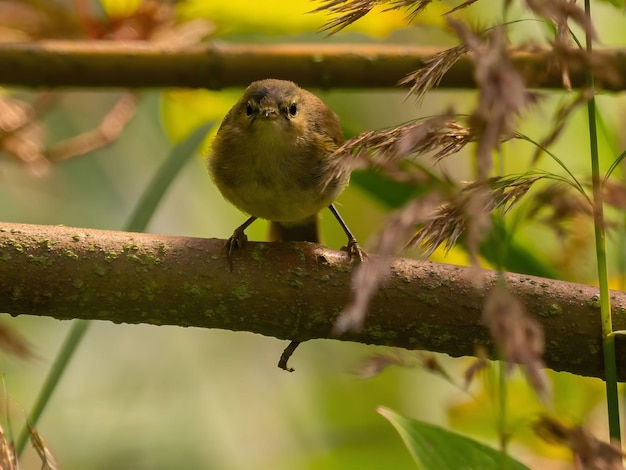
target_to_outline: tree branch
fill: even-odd
[[[442,48],[395,45],[365,44],[231,44],[216,42],[181,50],[149,42],[65,41],[48,41],[13,43],[0,43],[0,56],[1,84],[34,87],[181,87],[218,89],[230,86],[246,86],[252,81],[269,77],[294,80],[302,87],[349,87],[394,87],[399,79],[423,66],[423,62]],[[562,76],[551,49],[530,51],[512,51],[512,62],[530,88],[562,88]],[[465,57],[452,67],[439,84],[441,88],[475,88],[472,63]],[[584,87],[587,64],[582,51],[573,49],[566,54],[573,87]],[[626,51],[622,49],[595,51],[596,58],[602,63],[613,67],[619,76],[626,77]],[[607,90],[622,90],[625,84],[621,83],[605,84]],[[561,61],[565,60],[561,51]]]
[[[121,323],[148,323],[248,331],[279,338],[303,341],[318,338],[329,338],[334,321],[348,300],[351,270],[346,254],[309,243],[250,243],[234,256],[234,271],[230,273],[223,249],[224,240],[191,238],[51,226],[0,223],[0,311],[13,315],[26,314],[66,319],[75,318],[105,320]],[[388,283],[374,299],[361,334],[334,339],[443,352],[456,356],[472,355],[477,344],[491,344],[487,330],[481,323],[481,310],[485,296],[495,283],[496,272],[463,267],[397,258]],[[543,325],[547,343],[546,362],[552,369],[599,377],[603,376],[597,288],[518,274],[506,274],[510,290]],[[626,329],[626,293],[611,292],[616,329]],[[620,378],[626,378],[626,365],[621,360]],[[624,345],[618,340],[618,355],[626,353]]]

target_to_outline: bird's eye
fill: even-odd
[[[289,107],[289,113],[292,117],[296,116],[297,112],[297,107],[296,103],[291,103]]]
[[[253,111],[252,105],[251,105],[249,101],[246,106],[246,114],[248,117],[252,115]]]

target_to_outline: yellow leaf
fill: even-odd
[[[131,16],[139,7],[143,0],[99,0],[102,6],[107,15],[111,18],[122,18]]]
[[[535,434],[531,426],[532,422],[546,410],[521,374],[516,372],[507,379],[506,393],[505,432],[511,436],[514,443],[520,443],[531,449],[537,454],[547,457],[565,459],[569,458],[571,452],[565,448],[549,444]],[[494,440],[498,440],[498,424],[501,420],[497,388],[499,381],[496,377],[498,369],[495,363],[482,374],[482,383],[475,384],[479,387],[472,394],[452,405],[448,410],[448,418],[452,428],[472,435]],[[577,376],[567,373],[561,373],[548,370],[548,375],[551,380],[555,399],[554,404],[554,413],[565,420],[574,423],[583,423],[596,406],[601,402],[604,396],[604,388],[601,380]]]
[[[162,93],[161,98],[161,118],[164,129],[172,141],[177,142],[188,136],[191,131],[200,125],[210,121],[221,122],[226,113],[241,95],[241,91],[220,91],[216,92],[205,90],[176,90]],[[218,126],[214,126],[215,132]]]
[[[261,3],[257,0],[240,0],[235,2],[224,0],[189,0],[179,4],[177,10],[180,20],[186,20],[201,17],[215,22],[218,26],[219,33],[223,35],[230,34],[294,34],[318,31],[330,17],[322,12],[310,13],[320,4],[309,0],[265,0]],[[406,12],[402,10],[394,10],[382,13],[383,7],[374,9],[345,30],[361,32],[373,36],[384,36],[396,30],[407,26]],[[436,18],[427,13],[430,22]]]

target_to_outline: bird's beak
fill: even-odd
[[[261,111],[261,115],[265,118],[271,120],[278,118],[279,114],[277,110],[273,108],[266,108],[262,110]]]

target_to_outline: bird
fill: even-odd
[[[290,81],[274,79],[266,79],[251,83],[237,102],[227,113],[215,137],[208,163],[212,178],[224,198],[250,217],[236,229],[225,245],[229,256],[246,242],[245,230],[258,218],[270,220],[270,241],[306,241],[320,243],[319,212],[328,206],[348,238],[347,251],[361,262],[365,255],[333,203],[349,183],[350,174],[338,160],[337,150],[345,140],[338,116],[317,96]]]
[[[258,218],[270,220],[270,241],[304,241],[320,243],[319,212],[328,206],[348,238],[347,250],[351,258],[361,262],[366,255],[341,217],[333,203],[349,183],[350,173],[342,163],[338,150],[345,140],[338,116],[317,96],[290,81],[274,79],[266,79],[251,83],[237,102],[226,114],[214,139],[208,165],[212,178],[224,198],[250,217],[236,229],[224,245],[232,272],[232,253],[243,246],[247,240],[245,230]],[[290,372],[294,370],[286,364],[300,342],[294,339],[285,349],[278,363],[280,368]]]

